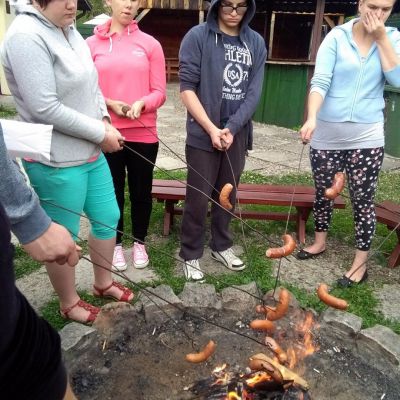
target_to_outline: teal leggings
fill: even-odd
[[[42,206],[53,221],[62,225],[68,229],[76,241],[80,225],[80,214],[85,213],[91,222],[91,233],[95,238],[105,240],[110,239],[116,236],[116,229],[120,214],[116,199],[112,178],[107,162],[102,152],[96,161],[77,166],[61,168],[47,166],[40,163],[23,161],[23,164],[33,188],[40,198]],[[65,208],[49,205],[47,201]]]

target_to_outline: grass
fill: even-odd
[[[0,118],[9,118],[13,117],[18,114],[17,113],[16,109],[12,107],[1,105],[0,106]]]
[[[169,236],[159,239],[163,223],[163,205],[159,203],[154,203],[149,230],[149,235],[151,247],[149,251],[153,266],[159,277],[156,282],[147,282],[145,286],[170,285],[176,294],[181,291],[185,283],[185,278],[174,276],[175,262],[169,255],[176,254],[179,244],[179,219]],[[245,226],[244,231],[246,238],[246,261],[251,267],[238,274],[221,275],[217,277],[207,277],[206,281],[215,285],[218,291],[232,285],[240,285],[255,281],[264,292],[274,287],[275,279],[272,273],[272,262],[264,257],[265,243],[259,236],[254,235],[251,229]],[[375,281],[346,290],[335,288],[333,294],[349,301],[350,305],[349,312],[353,313],[362,318],[364,328],[379,324],[389,327],[400,335],[400,321],[388,321],[376,309],[378,302],[373,292],[373,285],[378,286]],[[350,202],[346,199],[348,203],[345,210],[335,210],[329,237],[353,246],[353,222]],[[265,176],[251,172],[244,172],[242,182],[252,183],[313,185],[310,174],[290,174],[279,177],[275,176]],[[398,198],[398,187],[400,187],[400,174],[389,172],[381,172],[376,201]],[[319,312],[323,311],[326,307],[319,300],[315,294],[290,284],[284,284],[292,292],[303,307],[312,308]],[[32,272],[38,268],[40,264],[32,262],[21,249],[17,248],[16,261],[16,277],[21,277]],[[267,237],[283,230],[285,222],[271,221],[265,222],[247,220],[248,225],[261,232]],[[44,317],[54,326],[59,329],[67,323],[58,313],[58,300],[52,300],[41,311]],[[186,180],[186,171],[179,170],[168,173],[155,171],[155,179],[172,179]],[[388,229],[379,223],[374,241],[375,248],[388,235]],[[397,241],[396,235],[388,239],[379,251],[390,253]],[[232,229],[239,243],[242,239],[242,225],[237,221],[233,221]],[[131,233],[129,209],[129,201],[126,201],[127,207],[125,211],[125,231]],[[83,299],[97,305],[105,304],[102,301],[86,293],[81,293]],[[307,225],[307,233],[312,236],[313,230],[312,217]],[[131,245],[131,239],[126,234],[122,242],[127,246]],[[385,267],[386,260],[383,256],[377,259]],[[86,243],[80,243],[86,249]]]

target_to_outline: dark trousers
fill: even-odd
[[[219,192],[226,183],[231,183],[235,188],[234,181],[238,185],[245,163],[245,156],[246,150],[245,135],[240,133],[235,136],[233,143],[227,153],[216,150],[210,152],[186,146],[186,158],[188,165],[186,196],[181,227],[181,244],[180,255],[184,260],[199,259],[203,254],[205,237],[206,221],[209,200],[205,195],[210,196],[219,204]],[[229,231],[229,224],[232,216],[224,209],[212,202],[211,209],[211,233],[210,248],[214,251],[224,251],[233,245],[232,237]],[[231,203],[235,204],[236,192],[234,189],[230,198]],[[193,189],[189,185],[193,186],[201,191]]]
[[[345,171],[353,210],[356,246],[358,250],[369,251],[376,226],[376,216],[375,212],[374,201],[378,180],[378,176],[382,165],[384,154],[383,146],[378,148],[357,149],[349,150],[316,150],[311,148],[310,153],[310,157],[316,191],[316,197],[313,210],[315,229],[318,232],[327,231],[329,227],[333,210],[333,201],[328,199],[324,196],[325,189],[331,187],[335,173],[339,171]]]
[[[10,227],[8,219],[0,202],[0,361],[0,391],[2,399],[62,400],[66,391],[67,381],[67,375],[62,359],[60,337],[57,332],[43,319],[38,317],[36,313],[26,299],[16,287],[15,283],[13,259],[14,249],[11,243]]]
[[[124,142],[131,150],[124,147],[121,151],[113,153],[107,153],[106,156],[112,175],[117,200],[120,211],[120,219],[118,223],[118,230],[116,242],[119,244],[122,240],[122,233],[124,228],[125,181],[127,176],[131,206],[131,215],[132,233],[135,239],[143,243],[147,234],[152,207],[152,199],[151,194],[154,165],[158,151],[158,143],[150,143]]]

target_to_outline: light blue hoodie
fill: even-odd
[[[384,120],[383,111],[385,106],[383,95],[385,81],[396,87],[400,87],[400,65],[389,71],[382,71],[377,45],[373,43],[369,52],[365,58],[361,56],[353,39],[352,30],[353,24],[360,19],[356,18],[331,30],[323,41],[318,51],[314,75],[312,79],[310,92],[317,92],[321,94],[324,100],[318,115],[318,119],[331,122],[343,122],[372,123]],[[396,28],[386,27],[387,34],[396,52],[400,57],[400,34]]]

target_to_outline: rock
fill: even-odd
[[[396,334],[389,328],[380,325],[376,325],[373,327],[361,330],[357,337],[357,353],[368,363],[374,365],[386,373],[398,379],[400,376],[400,336]]]
[[[174,293],[170,286],[165,285],[161,285],[155,288],[150,287],[141,292],[141,301],[143,305],[143,309],[147,323],[159,326],[163,324],[167,320],[171,318],[175,320],[181,319],[183,312],[182,301]],[[154,292],[154,295],[150,294]]]

